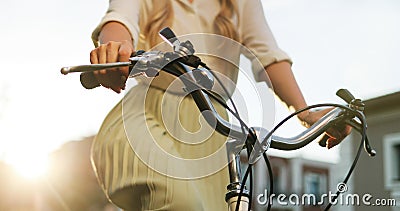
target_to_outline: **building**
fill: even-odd
[[[361,157],[353,181],[355,193],[362,194],[370,194],[374,197],[372,203],[378,203],[375,199],[381,200],[389,203],[391,199],[396,199],[397,206],[379,206],[379,210],[400,210],[400,123],[400,92],[387,95],[365,101],[366,107],[365,112],[368,124],[368,135],[371,143],[378,153],[374,158],[368,157],[365,152]],[[362,205],[356,206],[354,210],[361,210],[366,211],[371,210],[378,210],[373,206]],[[353,147],[357,147],[357,138],[354,136]]]
[[[290,157],[269,156],[269,160],[271,164],[273,175],[273,179],[274,195],[269,197],[273,199],[272,211],[313,211],[322,210],[327,204],[321,196],[329,191],[331,182],[331,169],[334,164],[320,161],[311,160],[296,156]],[[255,181],[253,197],[253,210],[257,211],[265,210],[267,206],[267,199],[269,183],[268,171],[265,163],[261,159],[256,165],[254,172],[254,181]],[[242,169],[243,171],[247,168],[243,161]],[[246,160],[244,155],[241,160]],[[247,187],[250,185],[247,182]]]
[[[360,211],[391,211],[400,210],[400,92],[394,93],[370,99],[365,101],[365,113],[368,125],[367,131],[369,140],[372,146],[377,152],[376,157],[370,157],[363,150],[356,168],[352,176],[352,180],[349,184],[349,194],[357,194],[353,196],[358,196],[359,201],[358,205],[341,206],[343,210]],[[356,151],[360,143],[360,135],[352,133],[341,153],[343,156],[342,166],[348,166],[346,170],[348,169],[355,156]]]
[[[368,125],[367,133],[369,141],[373,147],[377,152],[377,156],[371,157],[363,150],[354,171],[343,192],[334,202],[330,210],[336,211],[400,211],[400,92],[397,92],[364,101],[365,105],[365,113]],[[273,167],[275,183],[275,193],[278,194],[284,193],[287,197],[291,194],[308,194],[312,193],[318,196],[329,193],[336,194],[337,188],[342,182],[350,168],[353,162],[361,142],[361,135],[354,131],[340,146],[340,161],[336,164],[332,164],[321,162],[308,160],[297,157],[289,158],[275,157],[271,157],[271,163]],[[319,206],[282,206],[275,202],[273,210],[279,211],[322,210],[327,205]],[[256,174],[262,182],[261,177],[267,175],[265,169],[259,168]],[[263,210],[256,200],[255,207],[259,206],[256,210]],[[265,188],[266,183],[257,185]],[[325,197],[325,201],[329,200]]]

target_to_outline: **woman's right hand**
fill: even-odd
[[[134,49],[131,41],[126,40],[121,42],[110,41],[106,43],[102,44],[98,47],[92,50],[90,54],[90,60],[92,64],[100,64],[116,62],[125,62],[129,61],[130,56],[134,53]],[[94,74],[98,82],[104,87],[109,88],[118,93],[125,89],[126,81],[129,75],[129,67],[120,67],[122,68],[102,69],[104,70],[95,71]]]

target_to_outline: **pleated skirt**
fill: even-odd
[[[228,210],[224,198],[229,180],[225,144],[227,138],[214,131],[213,126],[208,125],[200,113],[193,99],[189,96],[174,94],[142,84],[139,84],[131,89],[119,103],[113,108],[105,119],[93,143],[92,150],[92,163],[100,184],[110,201],[125,210],[216,210]],[[225,110],[221,106],[215,105],[220,114],[226,116]]]

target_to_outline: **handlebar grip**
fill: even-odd
[[[100,84],[97,80],[93,72],[85,72],[80,74],[80,81],[82,86],[87,89],[92,89],[100,86]]]

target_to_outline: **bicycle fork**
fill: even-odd
[[[229,163],[228,166],[230,181],[229,185],[227,187],[227,192],[225,196],[225,200],[228,205],[228,211],[235,211],[238,201],[241,190],[242,184],[241,185],[242,180],[240,162],[240,148],[239,151],[234,149],[238,147],[236,140],[232,139],[227,141],[226,146],[228,159]],[[240,198],[239,211],[247,211],[250,201],[249,196],[249,192],[245,186]]]

